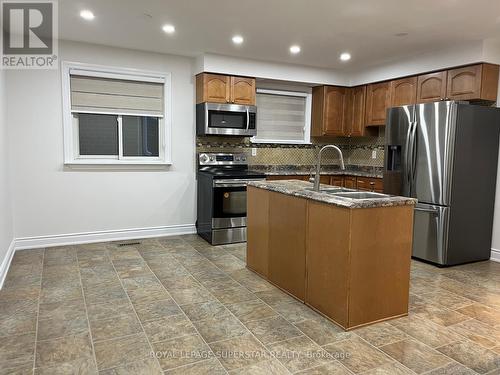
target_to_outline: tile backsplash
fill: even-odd
[[[295,145],[252,143],[249,138],[239,137],[228,137],[210,136],[197,138],[197,152],[241,152],[247,154],[250,165],[283,166],[287,165],[302,166],[311,166],[315,164],[318,151],[324,144],[334,144],[340,147],[343,153],[346,165],[383,168],[385,136],[384,129],[380,128],[379,137],[336,138],[326,141],[313,140],[314,143],[306,145]],[[338,165],[338,159],[335,151],[326,151],[323,156],[323,165]],[[256,149],[256,156],[252,156],[252,147]],[[372,157],[375,150],[375,158]]]

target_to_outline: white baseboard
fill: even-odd
[[[0,289],[2,288],[9,268],[14,254],[15,252],[15,247],[16,241],[13,239],[2,262],[0,266]]]
[[[491,255],[490,259],[491,261],[500,262],[500,250],[495,249],[491,249]]]
[[[184,225],[177,225],[157,227],[128,229],[120,230],[99,231],[93,232],[68,234],[19,238],[15,239],[15,250],[28,249],[89,243],[126,240],[135,239],[190,234],[196,233],[196,229],[194,224],[186,224]]]

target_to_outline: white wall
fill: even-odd
[[[166,227],[178,225],[193,225],[195,221],[195,148],[193,64],[194,59],[71,42],[60,42],[60,60],[168,72],[172,73],[172,149],[173,165],[167,169],[153,170],[73,170],[63,168],[63,139],[61,77],[61,71],[10,71],[6,85],[9,93],[7,98],[10,152],[13,198],[15,210],[14,217],[15,235],[21,246],[30,246],[27,237],[49,236],[140,228]]]
[[[8,256],[8,251],[11,246],[14,236],[10,189],[8,177],[9,171],[7,145],[8,147],[7,134],[6,108],[5,103],[6,98],[5,85],[5,80],[6,74],[4,70],[0,70],[0,288],[2,283],[4,274],[9,261]]]
[[[396,61],[392,61],[372,67],[352,72],[350,84],[353,86],[417,74],[428,71],[438,70],[454,66],[464,65],[483,61],[483,55],[484,47],[483,42],[479,41],[457,46],[453,46],[448,49],[443,49],[420,54]]]
[[[214,54],[205,54],[196,58],[195,69],[196,74],[203,71],[208,72],[257,77],[267,79],[298,82],[313,84],[318,85],[324,84],[337,85],[349,85],[350,81],[350,74],[329,69],[325,69],[288,64],[277,63],[231,57]]]

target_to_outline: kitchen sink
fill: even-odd
[[[389,198],[390,196],[385,194],[370,192],[351,191],[349,192],[341,192],[331,194],[334,195],[338,197],[352,199],[356,200],[371,199],[378,199]]]

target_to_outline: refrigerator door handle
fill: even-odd
[[[404,175],[405,180],[405,184],[408,188],[408,191],[403,193],[406,195],[411,196],[411,182],[410,175],[411,177],[410,163],[410,159],[411,155],[410,151],[411,141],[411,137],[413,122],[409,122],[405,143],[405,177]]]
[[[417,144],[416,136],[418,123],[416,120],[413,124],[411,139],[411,149],[412,147],[411,153],[412,151],[411,158],[411,187],[414,188],[415,181],[415,177],[417,166],[416,167]]]

